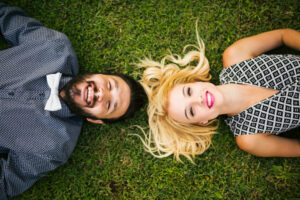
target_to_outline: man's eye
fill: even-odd
[[[107,85],[108,90],[111,90],[111,85],[110,80]]]
[[[194,115],[194,112],[192,106],[190,109],[190,114],[193,118]]]
[[[110,104],[110,100],[109,102],[108,100],[106,104],[107,110],[109,110],[111,102]]]
[[[191,88],[189,87],[188,86],[187,91],[188,96],[191,96]]]

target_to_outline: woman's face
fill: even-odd
[[[168,112],[171,117],[178,122],[188,124],[205,124],[210,120],[216,118],[220,113],[220,106],[223,102],[224,99],[222,94],[214,84],[207,82],[195,82],[193,83],[181,84],[174,87],[169,94],[168,98],[169,102],[168,107]]]

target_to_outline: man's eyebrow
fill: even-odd
[[[119,87],[119,86],[117,81],[113,76],[112,79],[114,83],[114,86],[118,91]],[[116,110],[118,106],[118,101],[116,101],[113,106],[113,109],[111,113],[113,113],[115,110],[116,112]]]
[[[115,79],[116,78],[112,78],[114,82],[115,87],[118,89],[119,88],[118,83]]]

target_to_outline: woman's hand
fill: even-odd
[[[296,31],[292,29],[279,29],[275,30],[248,37],[242,39],[237,41],[226,49],[223,54],[223,67],[226,68],[230,66],[241,62],[257,56],[263,53],[271,50],[280,46],[284,44],[289,47],[293,48],[300,51],[300,32]]]

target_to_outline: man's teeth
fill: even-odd
[[[90,87],[88,87],[87,103],[89,104],[91,101],[91,92],[92,88]]]
[[[207,93],[207,97],[208,105],[209,109],[211,106],[211,97],[209,93]]]

